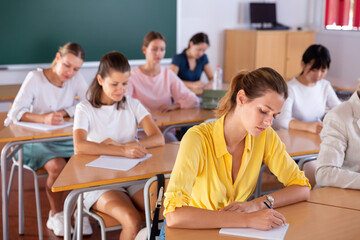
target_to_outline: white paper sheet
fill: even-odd
[[[101,155],[99,158],[87,164],[86,165],[86,166],[102,168],[110,169],[115,170],[127,171],[134,167],[139,163],[151,157],[153,155],[151,154],[147,154],[144,158],[130,159],[125,157]]]
[[[289,224],[286,224],[270,230],[259,230],[251,228],[222,228],[219,233],[221,234],[225,234],[244,237],[261,239],[276,240],[283,240],[285,236],[289,226]]]
[[[26,122],[19,121],[17,122],[13,122],[17,125],[19,125],[21,126],[35,129],[45,131],[47,131],[59,129],[71,126],[74,124],[71,122],[64,121],[61,125],[49,125],[40,123]]]

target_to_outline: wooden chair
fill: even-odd
[[[162,192],[162,198],[158,201],[157,197],[158,193],[157,188],[157,178],[156,176],[149,179],[146,183],[144,189],[144,193],[145,213],[145,217],[147,233],[147,239],[150,240],[152,223],[154,217],[156,205],[161,203],[161,207],[159,213],[159,221],[163,221],[164,219],[163,215],[164,205],[163,207],[164,194],[166,190],[171,174],[167,174],[165,175],[164,176],[165,180],[165,184],[163,189]]]
[[[91,209],[90,211],[86,210],[84,210],[84,212],[96,220],[100,226],[101,232],[101,238],[102,240],[106,240],[106,232],[111,231],[119,230],[123,228],[121,227],[120,223],[117,220],[110,216],[104,213]]]

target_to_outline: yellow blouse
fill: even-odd
[[[170,181],[166,191],[164,204],[165,208],[164,214],[174,211],[176,207],[189,206],[212,210],[217,210],[226,206],[232,202],[237,201],[246,201],[254,191],[262,163],[266,164],[273,174],[277,176],[278,180],[286,186],[295,185],[307,186],[311,188],[307,178],[305,177],[304,172],[299,170],[298,166],[285,150],[285,147],[274,130],[270,127],[263,131],[259,136],[255,137],[248,134],[245,139],[245,146],[240,168],[235,182],[232,181],[232,157],[227,150],[224,135],[224,115],[221,118],[213,122],[201,124],[188,130],[181,142],[175,165],[171,175]]]

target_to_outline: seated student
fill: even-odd
[[[86,81],[78,72],[82,65],[85,58],[85,54],[84,50],[79,44],[70,42],[59,48],[50,68],[44,70],[40,69],[29,72],[24,81],[17,95],[5,121],[5,127],[13,121],[35,122],[53,125],[58,125],[63,123],[65,117],[73,117],[77,101],[74,97],[78,96],[80,100],[84,98],[87,87]],[[63,213],[62,192],[52,192],[51,188],[56,179],[66,164],[66,159],[70,158],[73,154],[73,140],[61,141],[29,144],[23,145],[23,163],[31,168],[35,171],[43,167],[47,171],[48,175],[46,182],[46,192],[50,205],[49,217],[45,226],[54,231],[55,236],[63,236],[64,232]],[[84,234],[92,234],[91,227],[87,218],[84,218],[86,226],[84,229]]]
[[[359,131],[360,123],[360,86],[358,90],[353,94],[349,100],[336,107],[329,112],[324,119],[324,126],[320,136],[322,140],[317,161],[316,178],[317,184],[320,186],[329,186],[345,188],[360,189],[360,161],[359,157],[360,135]]]
[[[183,50],[183,52],[174,56],[171,63],[170,68],[176,74],[182,79],[186,86],[194,92],[201,92],[205,86],[204,82],[200,81],[201,74],[204,71],[209,81],[213,80],[213,73],[211,68],[209,62],[208,58],[205,52],[210,45],[208,35],[204,33],[200,32],[191,37],[187,48]]]
[[[267,207],[264,202],[275,208],[309,199],[310,186],[306,177],[286,151],[284,145],[271,126],[273,119],[280,111],[287,96],[287,88],[286,83],[278,73],[270,68],[261,68],[250,72],[241,72],[232,79],[230,89],[220,102],[217,112],[218,120],[209,123],[205,123],[192,127],[183,137],[165,196],[164,205],[164,216],[169,227],[184,228],[248,227],[265,230],[277,227],[285,223],[285,219],[283,215],[276,211]],[[286,187],[272,194],[249,201],[247,200],[255,189],[260,169],[264,162],[269,168]]]
[[[145,35],[142,50],[146,59],[146,64],[136,67],[131,70],[131,74],[128,91],[128,95],[140,100],[148,109],[157,109],[161,111],[169,111],[181,108],[190,108],[199,106],[200,99],[185,86],[183,82],[170,70],[166,67],[160,65],[160,61],[164,58],[165,54],[166,44],[165,38],[160,33],[152,31]]]
[[[316,133],[320,133],[322,126],[321,120],[325,113],[326,107],[333,108],[341,103],[331,85],[330,82],[324,79],[330,66],[330,54],[327,48],[321,45],[313,45],[309,46],[303,55],[301,65],[303,70],[298,77],[294,78],[288,82],[289,96],[285,102],[280,114],[274,122],[274,129],[284,128],[285,129],[296,129]]]
[[[79,154],[108,155],[122,156],[130,158],[136,158],[143,157],[147,153],[146,148],[151,147],[160,146],[164,144],[164,139],[160,131],[154,122],[149,113],[139,101],[125,96],[125,87],[128,83],[130,75],[130,66],[125,56],[118,52],[110,52],[102,57],[97,73],[88,91],[88,100],[83,101],[77,105],[75,114],[74,127],[74,142],[75,152]],[[110,189],[93,191],[84,194],[84,206],[88,209],[92,207],[113,217],[122,225],[122,229],[120,239],[134,239],[141,226],[144,209],[144,202],[143,191],[144,183],[130,183],[126,186],[115,190]],[[146,138],[140,139],[139,143],[135,141],[138,125],[142,126],[147,136]]]

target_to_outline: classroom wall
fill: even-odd
[[[218,65],[224,67],[224,55],[225,29],[245,28],[249,28],[249,4],[250,0],[177,0],[177,52],[181,52],[186,47],[191,36],[195,33],[201,31],[208,33],[211,45],[207,52],[213,70]],[[337,33],[321,30],[322,24],[324,0],[279,0],[266,2],[277,2],[277,15],[278,21],[295,29],[299,27],[305,30],[310,29],[316,30],[316,42],[327,46],[330,50],[333,60],[327,78],[336,84],[341,84],[352,88],[356,87],[357,80],[360,76],[355,65],[360,59],[360,48],[358,48],[358,43],[360,39],[360,33],[356,32],[341,33]],[[17,69],[9,71],[0,71],[0,85],[5,84],[18,84],[22,82],[29,69],[24,70]],[[81,70],[83,75],[90,80],[96,71],[96,67],[86,67]],[[261,0],[257,2],[265,2]]]

